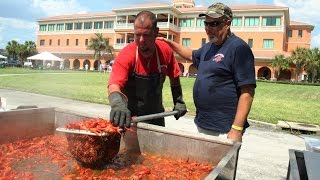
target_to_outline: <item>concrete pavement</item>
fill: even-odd
[[[288,149],[305,150],[304,140],[300,137],[283,132],[268,124],[255,123],[251,120],[251,127],[248,128],[243,138],[243,141],[238,160],[237,179],[240,180],[277,180],[286,179],[289,159]],[[17,106],[24,105],[35,105],[39,107],[54,107],[76,112],[84,112],[89,115],[107,118],[109,117],[110,107],[106,105],[90,103],[61,98],[24,92],[4,89],[0,89],[0,97],[3,97],[7,99],[7,110],[16,108]],[[192,116],[186,116],[181,118],[177,121],[172,117],[166,117],[166,126],[168,127],[186,131],[196,131]]]

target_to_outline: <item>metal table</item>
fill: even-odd
[[[291,149],[289,149],[289,163],[287,177],[288,180],[318,180],[320,177],[320,173],[319,169],[320,165],[320,153],[307,151],[302,151]]]

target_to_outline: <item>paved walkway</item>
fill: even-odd
[[[237,180],[279,180],[286,179],[288,164],[289,160],[288,149],[304,150],[305,148],[304,140],[302,138],[286,133],[280,131],[271,126],[252,123],[251,127],[247,129],[246,133],[243,138],[243,142],[238,161]],[[10,90],[0,89],[0,97],[3,97],[7,99],[7,109],[13,109],[20,105],[36,105],[39,107],[52,107],[59,108],[76,112],[85,112],[90,115],[108,118],[109,117],[110,107],[106,105],[96,104],[60,98],[36,94]],[[193,122],[193,117],[189,116],[185,116],[177,121],[172,117],[166,117],[166,123],[167,127],[188,131],[195,131],[196,128]]]

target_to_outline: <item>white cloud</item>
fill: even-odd
[[[3,36],[2,38],[3,35],[1,27],[0,28],[0,47],[5,47],[6,45],[6,41],[5,43]]]
[[[8,28],[23,29],[27,29],[36,28],[37,24],[36,22],[32,22],[19,19],[11,18],[6,18],[0,17],[0,23],[1,21],[0,28],[1,29],[6,29],[4,28],[10,29]]]
[[[290,19],[294,21],[299,21],[303,22],[308,23],[315,26],[315,28],[312,32],[312,36],[311,45],[312,48],[316,47],[320,47],[320,41],[319,43],[320,37],[320,32],[318,28],[316,27],[320,26],[320,19],[318,18],[317,18],[319,13],[320,1],[316,0],[274,0],[274,4],[280,6],[285,6],[289,7]]]
[[[274,4],[277,5],[281,6],[285,6],[289,7],[290,19],[293,20],[301,21],[313,24],[318,24],[320,23],[320,19],[314,17],[318,17],[320,4],[320,1],[316,0],[274,0]]]
[[[40,10],[48,16],[53,16],[67,14],[73,14],[86,13],[88,9],[87,8],[80,5],[77,1],[78,0],[32,0],[32,6],[36,9]]]
[[[0,47],[4,47],[6,46],[8,41],[15,40],[21,43],[23,43],[21,37],[24,37],[25,39],[32,38],[32,36],[29,36],[25,34],[23,36],[22,34],[27,32],[31,30],[36,31],[37,24],[36,22],[32,22],[19,19],[11,18],[6,18],[0,17]]]

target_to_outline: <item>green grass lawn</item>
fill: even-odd
[[[104,104],[108,104],[107,97],[107,82],[110,74],[94,72],[85,73],[84,71],[75,71],[33,70],[18,68],[0,68],[0,88],[5,88],[37,93],[67,98],[84,101]],[[258,82],[255,96],[252,108],[248,118],[265,122],[277,123],[278,120],[283,120],[315,124],[320,125],[320,86],[308,86],[270,83],[262,82]],[[195,115],[195,109],[192,96],[193,86],[195,79],[182,77],[181,80],[184,96],[190,115]],[[173,106],[168,78],[166,79],[163,91],[163,98],[165,109],[172,109]],[[24,74],[26,75],[8,76],[1,76],[1,74]],[[43,74],[49,72],[51,74]]]

